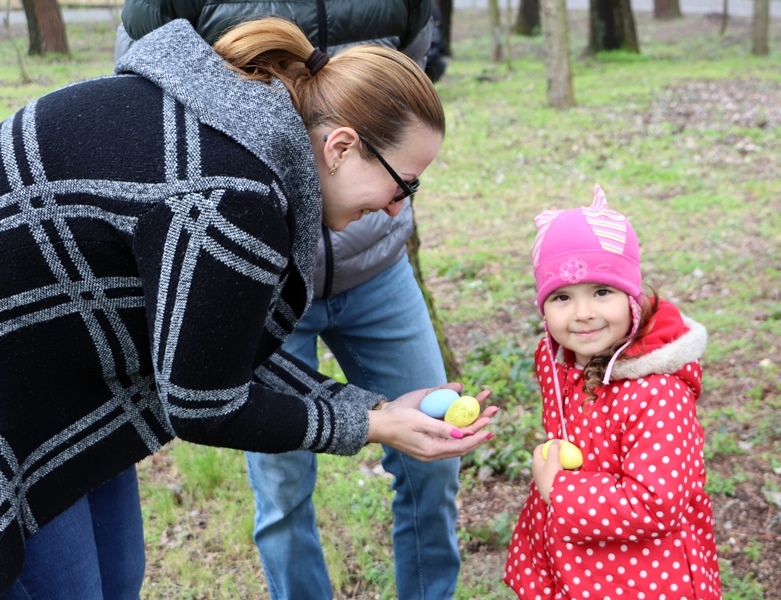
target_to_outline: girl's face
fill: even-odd
[[[565,285],[551,293],[544,301],[544,315],[551,337],[562,346],[574,352],[577,364],[585,366],[594,355],[611,347],[628,334],[631,328],[631,311],[627,294],[608,285],[589,283]]]
[[[320,130],[312,136],[323,199],[323,221],[332,231],[342,231],[350,222],[358,220],[365,214],[382,210],[392,217],[398,216],[403,207],[404,201],[394,201],[403,191],[387,167],[386,168],[370,150],[366,159],[361,157],[360,148],[364,143],[357,132],[351,128],[342,127],[334,130]],[[403,137],[400,147],[379,152],[387,164],[405,183],[410,184],[421,175],[435,157],[442,143],[442,135],[422,126],[411,126]]]

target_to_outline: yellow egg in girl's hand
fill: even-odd
[[[575,469],[580,468],[583,464],[583,456],[581,450],[575,445],[565,440],[558,440],[560,445],[559,450],[559,457],[561,464],[564,469]],[[541,452],[543,459],[547,460],[549,447],[555,440],[549,440],[544,444]]]
[[[458,427],[464,427],[473,423],[478,417],[480,413],[480,406],[478,402],[474,397],[468,396],[461,396],[452,403],[446,412],[444,417],[444,421]]]

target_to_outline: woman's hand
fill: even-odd
[[[430,417],[419,410],[420,403],[425,396],[435,388],[421,390],[417,390],[404,395],[392,402],[386,403],[379,411],[369,411],[369,428],[368,441],[385,444],[421,461],[426,461],[461,456],[475,449],[493,437],[493,433],[481,430],[491,423],[491,419],[500,409],[494,406],[485,408],[474,423],[466,427],[458,428],[441,420]],[[492,393],[489,389],[475,396],[479,403],[483,403]],[[462,388],[461,384],[448,384],[443,386],[460,392]]]
[[[532,469],[533,478],[536,486],[542,497],[547,504],[550,504],[550,493],[557,474],[563,468],[560,461],[560,445],[558,439],[549,446],[547,460],[542,455],[543,444],[538,445],[533,452]]]

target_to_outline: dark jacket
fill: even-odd
[[[230,27],[250,19],[271,15],[287,18],[297,23],[316,46],[321,46],[321,32],[328,52],[333,54],[350,45],[375,43],[399,49],[425,67],[434,29],[431,17],[433,0],[246,0],[237,2],[221,0],[126,0],[122,12],[123,26],[131,39],[135,40],[175,18],[185,18],[211,44]],[[340,293],[367,281],[396,263],[406,254],[406,246],[414,227],[411,203],[406,199],[404,209],[395,219],[379,211],[352,223],[342,232],[324,231],[319,240],[317,266],[314,275],[315,297],[320,298]],[[118,40],[117,55],[122,54]]]
[[[247,0],[237,1],[215,0],[125,0],[122,12],[122,22],[128,34],[134,41],[173,19],[186,18],[211,45],[228,29],[242,22],[264,16],[278,16],[297,23],[316,47],[321,44],[320,31],[326,30],[325,44],[331,53],[335,53],[345,46],[362,43],[376,43],[405,50],[430,20],[433,0],[323,0],[325,28],[318,12],[318,0]]]
[[[306,310],[311,297],[316,242],[322,217],[320,190],[309,137],[284,88],[243,80],[181,19],[153,33],[134,46],[116,68],[127,75],[106,77],[65,87],[25,107],[0,125],[0,370],[0,568],[0,592],[13,582],[22,565],[24,540],[82,496],[178,436],[196,443],[265,452],[301,449],[353,455],[366,443],[369,409],[381,396],[329,380],[277,350]]]

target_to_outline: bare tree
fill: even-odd
[[[752,54],[756,55],[765,56],[769,54],[768,38],[768,34],[770,14],[770,5],[769,0],[754,0],[754,8],[752,24]]]
[[[728,0],[723,0],[722,13],[722,22],[720,30],[720,35],[724,34],[726,30],[728,22]]]
[[[640,52],[634,17],[631,9],[630,0],[589,0],[589,14],[590,20],[588,53],[593,54],[601,51],[620,50],[636,53]]]
[[[444,364],[448,381],[459,381],[461,377],[461,367],[450,346],[444,330],[443,322],[439,316],[434,299],[425,282],[420,264],[419,254],[421,243],[415,218],[413,211],[413,233],[407,244],[407,251],[415,277],[423,294],[438,341]]]
[[[20,77],[21,83],[26,84],[30,83],[32,81],[27,71],[22,53],[18,47],[11,28],[10,19],[10,0],[7,1],[5,10],[3,16],[3,23],[7,37],[13,48],[20,70]]]
[[[28,25],[29,41],[28,55],[43,55],[50,52],[55,53],[68,54],[69,50],[66,32],[61,10],[57,0],[21,0],[25,11]]]
[[[682,14],[679,0],[654,0],[654,18],[661,20],[667,20],[678,19],[682,17]]]
[[[515,33],[520,35],[529,36],[535,35],[539,32],[541,27],[540,16],[540,0],[520,0],[520,4],[515,25]]]
[[[492,58],[493,62],[499,62],[503,57],[503,45],[501,27],[501,14],[499,6],[499,0],[488,0],[489,18],[489,26],[491,30],[492,40]]]
[[[566,0],[541,0],[541,22],[546,54],[546,61],[547,95],[549,104],[555,108],[561,109],[575,106],[571,71],[568,23]]]

